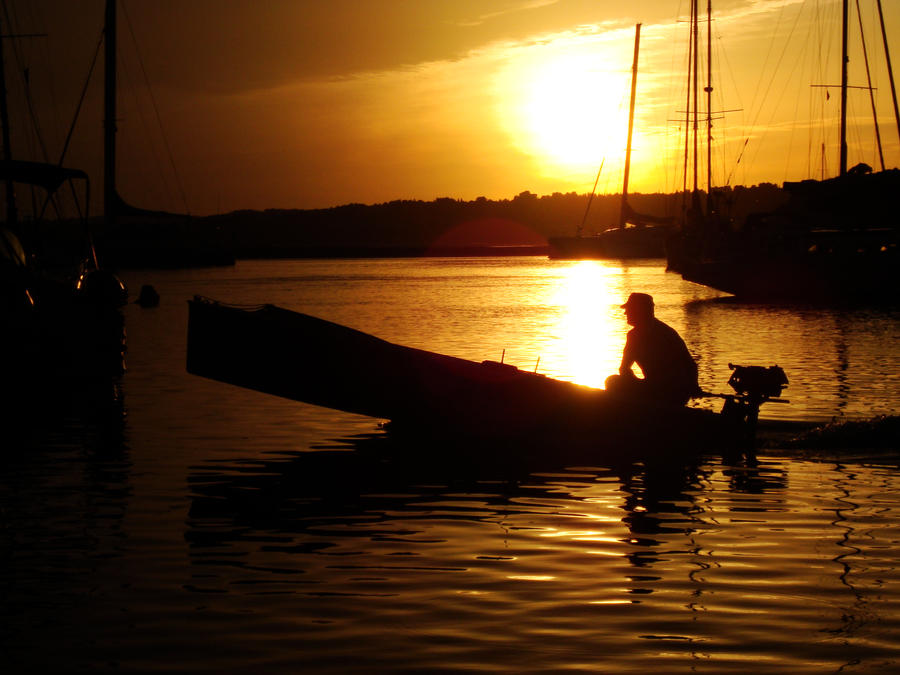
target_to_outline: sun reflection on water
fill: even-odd
[[[617,372],[627,329],[620,307],[623,292],[622,281],[623,270],[614,263],[606,261],[580,261],[567,268],[559,278],[559,286],[552,301],[560,308],[558,321],[552,330],[559,343],[557,350],[560,360],[559,369],[565,372],[577,383],[595,387],[603,387],[606,377]]]

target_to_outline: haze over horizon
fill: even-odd
[[[152,2],[119,1],[118,185],[123,197],[139,207],[204,214],[244,209],[313,208],[408,199],[503,199],[520,193],[589,192],[602,162],[599,192],[620,191],[635,23],[642,22],[631,191],[672,192],[682,187],[689,0],[644,0],[624,5],[610,0],[465,0],[449,3],[438,0],[334,1],[160,0]],[[840,84],[840,0],[719,0],[713,3],[714,185],[745,185],[834,175],[837,171],[838,90],[814,85]],[[104,1],[9,0],[2,32],[47,35],[4,41],[15,157],[57,162],[102,30]],[[64,164],[89,171],[93,186],[92,211],[101,206],[102,62],[100,58]],[[898,166],[900,154],[875,0],[860,0],[887,168]],[[850,166],[863,161],[878,169],[868,92],[860,87],[850,92]],[[850,85],[866,86],[855,4],[851,3]],[[894,60],[900,52],[900,3],[883,3]],[[22,93],[25,69],[47,156],[42,155]]]

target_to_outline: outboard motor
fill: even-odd
[[[736,391],[736,395],[724,395],[725,401],[722,411],[722,416],[731,418],[745,426],[748,442],[752,442],[755,436],[760,406],[766,402],[787,403],[785,399],[779,397],[788,383],[788,379],[782,368],[776,365],[766,367],[760,366],[742,366],[729,363],[729,368],[733,371],[727,383]]]
[[[759,400],[761,405],[766,399],[780,397],[783,390],[788,384],[788,380],[782,368],[776,365],[767,367],[757,366],[742,366],[729,363],[729,367],[733,372],[728,383],[738,394]]]

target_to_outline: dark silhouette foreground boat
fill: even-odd
[[[779,367],[735,367],[730,382],[737,393],[722,396],[725,400],[722,412],[679,406],[658,405],[613,397],[606,391],[548,377],[494,361],[476,362],[394,344],[342,325],[270,305],[248,308],[227,305],[199,297],[189,302],[187,370],[193,374],[306,403],[392,421],[392,427],[441,436],[497,438],[584,445],[609,453],[634,449],[667,450],[674,448],[722,448],[751,443],[760,404],[777,398],[788,381]]]
[[[119,309],[128,298],[124,285],[108,268],[99,263],[85,217],[78,223],[68,223],[70,232],[51,238],[41,236],[44,222],[41,218],[27,221],[16,219],[14,207],[0,226],[0,347],[7,358],[5,377],[11,391],[19,395],[34,388],[46,388],[50,380],[58,384],[65,378],[80,389],[89,379],[102,381],[119,376],[124,370],[125,339],[124,320]],[[88,176],[82,171],[49,164],[14,160],[0,160],[0,183],[42,189],[48,203],[62,186],[81,182],[87,195]]]
[[[0,39],[0,134],[3,140],[0,161],[0,182],[5,196],[4,218],[0,225],[0,348],[6,357],[5,382],[18,401],[5,412],[13,419],[35,396],[45,401],[49,389],[64,389],[83,392],[88,383],[104,388],[124,371],[125,337],[124,319],[119,309],[127,300],[127,289],[95,247],[95,233],[89,219],[91,187],[88,175],[84,171],[63,166],[65,149],[57,164],[15,158],[10,143],[10,122],[3,43]],[[73,220],[62,219],[59,196],[68,187],[78,216]],[[27,216],[18,210],[27,200],[16,197],[17,187],[31,197],[32,207]]]

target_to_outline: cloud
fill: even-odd
[[[120,17],[122,83],[146,70],[195,214],[221,208],[307,207],[408,198],[510,196],[527,189],[540,193],[589,190],[604,152],[609,191],[620,188],[621,149],[585,153],[584,165],[554,163],[534,145],[525,124],[515,122],[544,63],[578,53],[586,72],[554,90],[559,98],[579,88],[595,88],[601,98],[627,101],[627,74],[630,68],[634,23],[643,22],[632,187],[636,190],[678,189],[683,144],[687,26],[682,19],[688,3],[668,0],[498,0],[487,5],[480,0],[330,0],[267,0],[156,0],[126,3]],[[751,139],[741,165],[743,183],[803,177],[798,165],[786,175],[787,136],[798,149],[808,136],[810,112],[787,102],[810,96],[808,65],[824,65],[812,46],[809,9],[798,0],[717,0],[713,46],[718,66],[714,87],[715,110],[737,110],[714,120],[720,173],[730,173],[747,137]],[[48,40],[17,43],[18,55],[31,70],[36,105],[48,110],[54,102],[66,127],[99,37],[104,0],[31,0],[20,7],[18,32],[48,32]],[[136,204],[157,207],[148,190],[148,204],[137,196],[149,183],[150,158],[131,135],[142,134],[140,114],[123,90],[119,117],[122,181]],[[93,85],[72,145],[70,164],[94,170],[102,121],[98,85]],[[55,66],[55,101],[36,92],[46,80],[41,64]],[[886,5],[889,31],[900,24],[900,2]],[[132,30],[141,48],[141,65],[130,42]],[[816,5],[824,13],[838,6],[831,2]],[[889,93],[882,78],[879,96]]]

